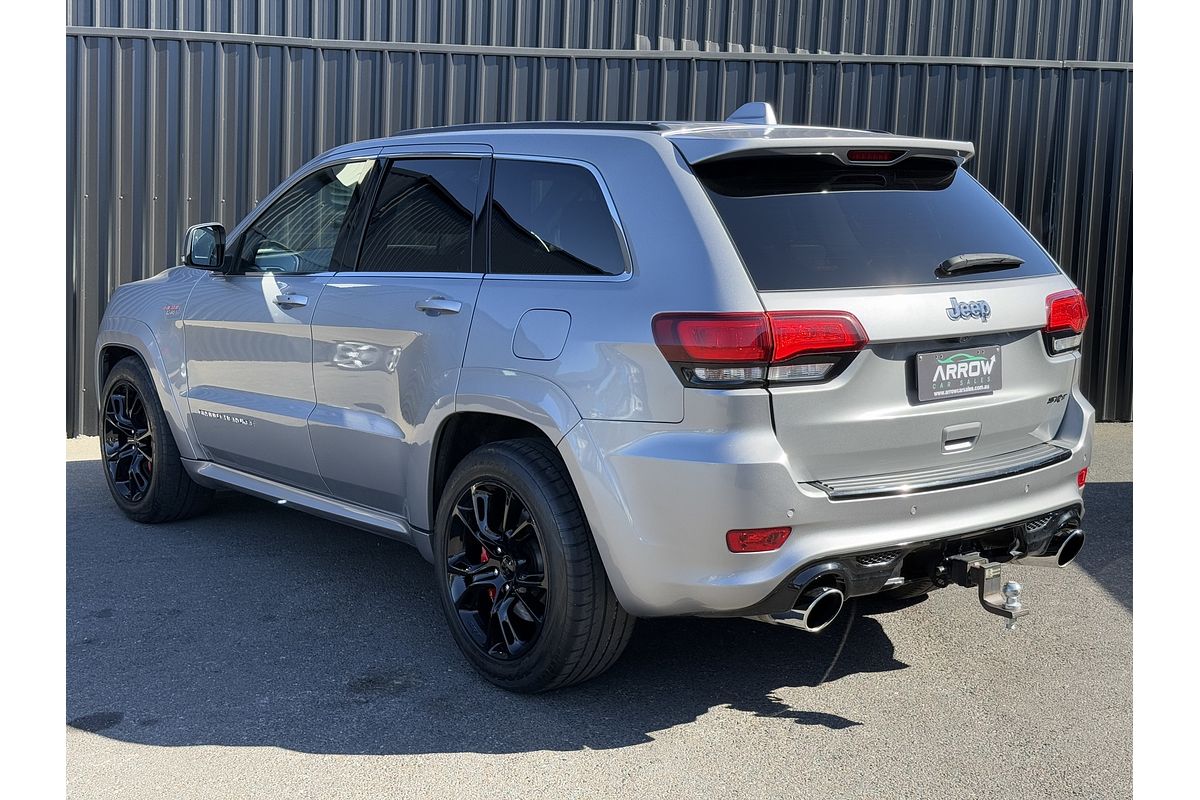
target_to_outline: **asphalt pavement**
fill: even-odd
[[[1086,495],[1088,543],[1079,559],[1065,570],[1009,567],[1004,574],[1023,583],[1030,613],[1013,632],[979,608],[973,592],[953,587],[908,604],[855,601],[830,628],[817,636],[747,620],[642,619],[626,654],[608,674],[582,686],[534,697],[506,694],[476,677],[452,645],[435,598],[432,568],[406,546],[248,497],[222,493],[211,513],[164,527],[126,521],[109,499],[94,438],[67,441],[67,778],[70,797],[175,798],[198,797],[620,797],[973,798],[1119,798],[1131,795],[1132,425],[1101,425]]]

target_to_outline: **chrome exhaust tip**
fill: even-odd
[[[830,586],[822,586],[804,590],[792,610],[799,615],[799,626],[806,631],[814,633],[821,631],[833,622],[841,611],[844,604],[844,593],[838,589]]]
[[[1020,564],[1056,568],[1065,567],[1077,558],[1086,541],[1086,534],[1081,528],[1067,526],[1053,535],[1042,552],[1036,555],[1027,555],[1015,561]]]
[[[756,615],[747,618],[767,623],[792,627],[811,633],[817,633],[829,626],[839,615],[843,607],[845,598],[843,592],[835,587],[824,585],[805,589],[800,593],[792,609],[788,611],[770,614]]]

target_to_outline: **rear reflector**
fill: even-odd
[[[1077,482],[1078,488],[1083,489],[1086,483],[1088,474],[1088,468],[1086,467],[1079,471],[1077,478]]]
[[[766,552],[777,550],[784,544],[791,532],[791,528],[787,527],[737,530],[728,531],[726,537],[728,549],[733,553]]]
[[[853,162],[888,162],[893,161],[901,157],[905,151],[901,150],[867,149],[854,149],[847,152],[847,160]]]
[[[1082,334],[1085,329],[1089,314],[1083,294],[1077,289],[1072,289],[1050,295],[1046,298],[1047,314],[1047,323],[1045,329],[1047,333],[1069,330],[1076,334]]]

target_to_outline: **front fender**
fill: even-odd
[[[195,459],[204,457],[191,432],[187,417],[179,400],[186,386],[182,371],[182,352],[169,359],[177,367],[172,371],[152,330],[145,322],[135,318],[106,316],[98,333],[94,357],[97,386],[96,394],[98,406],[103,403],[102,392],[101,354],[107,346],[120,346],[136,352],[147,366],[179,451],[182,458]]]

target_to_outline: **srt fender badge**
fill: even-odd
[[[983,300],[958,302],[956,298],[950,297],[950,305],[946,309],[947,316],[953,321],[974,317],[985,323],[992,312],[989,303]]]
[[[1047,404],[1054,404],[1062,402],[1066,398],[1067,394],[1063,393],[1058,395],[1050,396],[1047,401]]]

